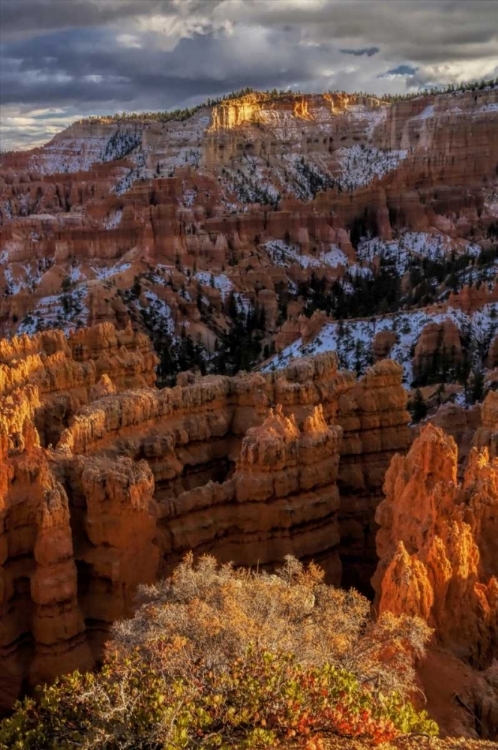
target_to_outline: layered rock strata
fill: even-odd
[[[488,447],[472,448],[468,457],[462,481],[458,482],[458,463],[457,448],[454,439],[430,423],[425,425],[406,456],[396,456],[391,463],[384,486],[386,497],[377,509],[376,518],[380,526],[377,536],[379,565],[373,580],[378,610],[423,617],[434,629],[434,640],[427,658],[419,667],[419,675],[431,711],[444,733],[498,739],[498,682],[496,678],[496,656],[498,652],[498,460],[490,457]],[[490,434],[481,428],[478,432],[484,440]]]
[[[390,103],[365,95],[274,95],[257,93],[200,109],[185,121],[112,117],[75,123],[42,149],[0,156],[0,333],[35,332],[48,325],[66,329],[108,321],[123,329],[130,319],[163,346],[168,336],[178,343],[183,332],[211,354],[240,311],[264,318],[263,351],[281,350],[301,336],[304,343],[316,338],[316,323],[303,321],[313,276],[330,287],[337,282],[349,296],[352,276],[378,274],[380,259],[357,249],[359,236],[372,235],[385,242],[417,232],[414,273],[395,267],[395,275],[404,275],[403,292],[431,301],[442,300],[441,313],[453,309],[494,315],[498,292],[494,267],[475,269],[443,283],[409,286],[425,260],[450,261],[475,241],[492,250],[498,211],[495,193],[497,153],[497,87],[425,97]],[[468,345],[468,325],[460,315],[454,323],[431,325],[413,340],[415,375],[442,356],[457,368]],[[384,335],[375,345],[375,357],[409,358]],[[480,359],[493,365],[495,327],[482,337]],[[355,326],[345,321],[345,330],[357,337]],[[419,302],[412,309],[416,329]],[[355,361],[342,361],[343,367],[352,368]],[[400,329],[413,322],[402,319]]]
[[[52,399],[75,381],[52,378],[54,393],[35,385],[5,391],[2,414],[1,553],[1,674],[5,707],[25,688],[76,666],[86,668],[97,659],[111,623],[132,611],[135,586],[169,573],[186,551],[208,552],[241,565],[273,566],[287,553],[321,561],[333,582],[340,580],[340,537],[345,525],[355,541],[357,557],[370,555],[369,534],[373,512],[369,493],[377,496],[385,469],[394,451],[406,449],[410,439],[399,365],[380,361],[360,382],[350,373],[339,372],[333,354],[298,361],[281,373],[182,378],[186,385],[160,391],[146,387],[120,391],[125,375],[116,361],[117,372],[104,373],[96,383],[95,356],[103,347],[95,341],[112,340],[112,331],[104,329],[79,333],[67,346],[88,366],[82,407],[61,417],[64,428],[55,448],[43,448],[35,424],[46,424],[36,416],[52,407]],[[3,349],[6,361],[17,350],[16,368],[41,353],[18,355],[21,348],[41,347],[41,342],[14,341]],[[115,360],[135,362],[140,341],[131,337],[128,348],[119,349]],[[144,352],[138,379],[149,377],[145,363],[150,353]],[[75,363],[66,352],[64,362],[72,373]],[[351,562],[343,555],[346,571]],[[47,369],[41,369],[43,383]]]
[[[62,431],[75,411],[106,390],[120,389],[137,386],[152,386],[156,380],[155,369],[157,361],[149,339],[143,334],[134,332],[130,326],[119,332],[110,324],[101,324],[92,328],[78,330],[67,336],[60,330],[44,331],[30,338],[26,335],[10,340],[0,340],[0,398],[6,397],[16,389],[22,389],[29,385],[36,388],[40,402],[33,417],[43,446],[56,445]]]

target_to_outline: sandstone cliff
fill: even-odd
[[[387,464],[395,451],[406,449],[410,440],[400,366],[381,361],[358,382],[352,374],[339,371],[334,355],[298,360],[282,372],[182,378],[186,385],[160,391],[146,386],[123,390],[128,375],[135,386],[149,376],[150,353],[131,332],[124,341],[112,328],[101,327],[77,333],[68,340],[43,335],[0,345],[5,362],[34,382],[14,389],[6,381],[3,405],[1,508],[2,592],[0,619],[2,625],[1,680],[6,685],[4,707],[24,688],[76,666],[86,667],[95,662],[111,623],[131,611],[136,586],[168,573],[188,550],[212,553],[223,561],[272,567],[288,553],[321,562],[330,581],[339,582],[343,563],[346,575],[359,575],[361,559],[365,579],[374,561],[371,540],[374,508]],[[71,395],[76,381],[82,396],[59,420],[63,430],[53,450],[43,447],[34,424],[50,422],[55,397]],[[116,363],[96,381],[102,350],[111,349],[121,342],[114,357],[104,361]],[[46,361],[55,355],[61,360],[61,370],[48,381]],[[355,540],[352,557],[339,539],[346,534]],[[67,349],[45,354],[49,341]]]
[[[457,448],[454,440],[429,423],[423,429],[406,456],[395,456],[387,473],[384,488],[386,499],[377,507],[376,518],[380,528],[377,535],[377,549],[380,562],[374,581],[380,610],[386,609],[420,615],[435,627],[438,640],[472,663],[481,666],[489,665],[497,647],[498,567],[493,521],[498,503],[498,462],[490,460],[488,450],[472,449],[462,483],[457,482]]]
[[[421,669],[421,677],[427,687],[429,697],[439,708],[447,731],[495,738],[498,731],[498,692],[493,667],[498,648],[498,552],[497,547],[498,461],[490,458],[488,448],[472,448],[462,481],[457,479],[457,448],[453,439],[429,423],[423,429],[406,456],[395,456],[387,472],[384,488],[386,497],[377,507],[376,518],[380,528],[377,534],[378,567],[373,580],[379,612],[386,610],[420,616],[435,629],[435,648]],[[440,698],[448,688],[466,708],[458,715],[453,702]],[[441,694],[438,698],[433,680],[439,681]],[[479,725],[472,723],[472,713],[479,717]],[[440,665],[438,675],[434,671],[434,663]]]

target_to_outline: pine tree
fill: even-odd
[[[417,423],[423,419],[427,416],[427,407],[424,401],[420,388],[417,388],[413,398],[410,402],[408,406],[414,423]]]

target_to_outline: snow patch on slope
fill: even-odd
[[[324,326],[314,340],[306,344],[300,339],[287,347],[264,367],[263,371],[272,371],[286,367],[292,359],[330,351],[336,351],[342,368],[362,372],[373,363],[372,344],[376,334],[382,331],[393,331],[396,335],[396,341],[388,357],[400,363],[403,367],[405,385],[410,386],[413,380],[412,361],[412,352],[424,327],[430,322],[441,323],[449,319],[456,325],[464,336],[477,343],[482,352],[488,347],[493,337],[498,331],[498,302],[484,306],[481,310],[468,315],[459,310],[451,308],[439,313],[418,310],[396,314],[374,319],[356,319],[333,322]]]
[[[334,268],[341,266],[348,266],[349,262],[345,253],[338,247],[332,244],[330,246],[330,250],[317,256],[314,256],[301,254],[299,248],[289,244],[281,240],[272,240],[262,245],[262,247],[268,254],[273,264],[279,266],[288,267],[295,263],[304,268],[317,268],[324,265]]]
[[[367,184],[376,178],[380,178],[389,172],[397,168],[400,162],[406,158],[409,153],[405,150],[382,151],[374,147],[367,147],[356,144],[352,147],[339,149],[335,152],[341,168],[341,174],[336,180],[343,190],[353,190]]]

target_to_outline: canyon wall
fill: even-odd
[[[446,732],[495,739],[498,734],[498,686],[496,682],[496,657],[498,650],[498,460],[490,457],[489,449],[484,444],[490,432],[479,429],[481,447],[472,447],[466,463],[462,481],[458,480],[458,450],[453,438],[431,423],[426,423],[406,456],[395,455],[387,472],[384,486],[385,498],[377,507],[376,518],[380,528],[377,533],[378,568],[373,579],[378,610],[423,617],[434,630],[434,638],[429,655],[420,668],[422,684],[437,718]],[[488,403],[485,410],[488,421],[490,412]]]
[[[116,333],[109,325],[78,332],[68,340],[43,334],[35,339],[15,339],[0,346],[6,370],[25,375],[11,378],[19,387],[5,387],[2,415],[1,534],[1,653],[0,680],[5,709],[16,695],[36,683],[78,666],[86,668],[97,659],[112,621],[131,613],[136,586],[168,574],[188,549],[238,564],[272,567],[287,554],[318,561],[325,567],[328,580],[339,583],[342,565],[347,572],[364,556],[366,571],[372,563],[373,497],[377,497],[385,470],[394,451],[407,449],[410,439],[400,366],[382,360],[362,380],[338,369],[334,355],[298,360],[283,372],[181,378],[185,385],[159,390],[143,385],[151,376],[151,354],[138,335]],[[75,407],[61,412],[55,447],[44,447],[36,424],[46,436],[55,400],[63,397]],[[355,560],[344,556],[340,538],[344,533],[355,539]],[[119,344],[114,371],[103,368],[102,354]],[[53,355],[62,361],[58,378],[50,368]],[[75,383],[81,396],[77,406],[74,398]],[[49,391],[47,372],[53,372]]]
[[[466,240],[485,240],[498,215],[493,191],[498,159],[496,127],[497,88],[387,102],[368,96],[339,94],[275,96],[257,93],[198,110],[186,121],[106,118],[76,123],[35,152],[1,155],[0,164],[0,333],[35,332],[46,326],[67,329],[109,321],[124,329],[130,320],[158,340],[166,334],[178,342],[182,332],[212,352],[233,319],[234,309],[265,314],[264,340],[269,351],[299,336],[299,317],[305,307],[298,285],[309,283],[311,274],[346,286],[358,267],[378,273],[378,258],[366,262],[352,245],[353,234],[373,234],[388,243],[397,232],[422,232],[425,246],[435,238],[446,238],[445,256],[465,250]],[[473,285],[474,311],[498,300],[497,292]],[[464,279],[451,298],[451,307],[467,310],[469,291]],[[236,297],[230,311],[229,295]],[[285,336],[278,335],[288,321]]]

